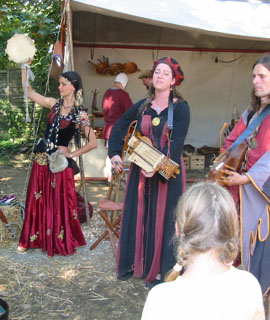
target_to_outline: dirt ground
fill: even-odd
[[[116,280],[116,268],[115,259],[112,253],[111,242],[107,239],[100,243],[94,250],[90,251],[89,247],[105,229],[105,225],[96,210],[96,206],[99,199],[105,197],[109,186],[104,182],[90,182],[86,184],[88,197],[94,208],[94,214],[89,223],[81,224],[87,243],[85,247],[78,248],[75,254],[67,257],[57,256],[50,258],[39,249],[30,250],[22,254],[16,253],[17,241],[11,240],[0,243],[0,298],[4,299],[9,305],[9,319],[13,320],[44,319],[68,319],[81,320],[88,319],[92,320],[115,319],[135,320],[140,318],[143,307],[148,291],[141,279],[132,278],[127,281]],[[8,166],[0,166],[0,197],[7,194],[15,194],[18,200],[24,204],[24,192],[28,174],[28,163],[19,158]]]

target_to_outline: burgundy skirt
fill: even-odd
[[[20,237],[19,246],[29,249],[34,248],[40,248],[44,251],[47,251],[48,256],[52,256],[55,254],[66,255],[73,254],[76,247],[86,245],[86,242],[81,229],[78,217],[76,194],[74,179],[73,169],[69,167],[61,172],[54,174],[48,169],[46,154],[37,154],[33,165],[29,182],[26,200],[25,211],[25,217],[21,235]]]

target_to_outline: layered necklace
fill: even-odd
[[[73,104],[69,106],[66,106],[62,105],[63,108],[66,109],[72,108],[74,104]]]
[[[70,121],[76,123],[76,119],[79,111],[80,111],[78,107],[78,109],[71,109],[70,113],[66,115],[62,115],[60,114],[61,108],[62,105],[64,108],[68,108],[63,106],[63,99],[59,99],[54,107],[55,111],[55,115],[53,121],[53,122],[49,130],[47,141],[47,146],[46,150],[47,154],[48,154],[51,148],[51,143],[53,142],[53,145],[56,146],[58,145],[59,132],[60,124],[61,120]],[[54,134],[54,142],[53,140],[52,142],[52,137]]]

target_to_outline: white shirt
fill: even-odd
[[[165,320],[170,319],[174,320],[178,319],[185,320],[263,320],[265,319],[261,288],[256,278],[249,272],[230,267],[229,270],[221,274],[209,277],[201,280],[179,277],[174,281],[160,284],[156,286],[150,291],[145,304],[141,320]]]

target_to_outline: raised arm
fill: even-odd
[[[49,108],[53,107],[55,104],[57,100],[54,98],[46,97],[36,92],[32,87],[30,83],[29,82],[28,93],[28,98],[30,99],[34,102],[44,107]],[[26,87],[27,72],[27,68],[24,66],[21,67],[21,71],[22,87],[25,94],[27,88]]]

